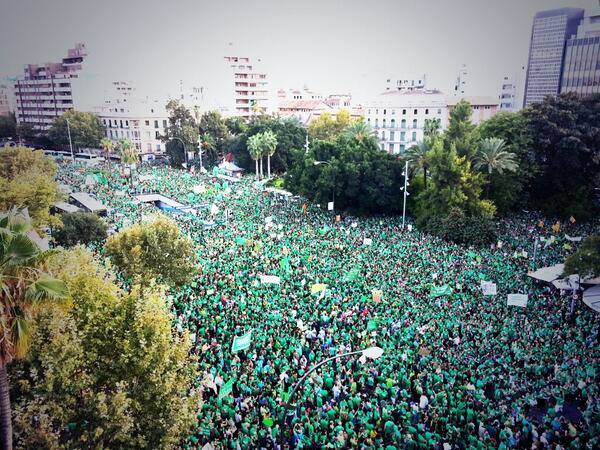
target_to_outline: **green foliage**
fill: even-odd
[[[185,160],[184,146],[180,141],[176,140],[171,140],[166,143],[166,155],[168,156],[171,167],[176,168],[181,168]]]
[[[245,122],[243,118],[239,117],[229,117],[225,119],[225,124],[228,129],[230,134],[234,136],[239,135],[245,133],[248,127],[247,123]]]
[[[11,113],[11,114],[4,116],[0,116],[0,138],[10,138],[17,139],[17,126],[16,122],[15,115]]]
[[[114,142],[110,139],[105,137],[101,139],[100,143],[100,147],[103,149],[105,156],[107,156],[113,151],[115,147]]]
[[[464,211],[458,208],[454,208],[446,215],[436,216],[431,218],[427,223],[424,230],[439,237],[446,240],[462,244],[479,245],[483,245],[496,242],[497,238],[497,231],[494,223],[490,218],[476,217],[470,217],[465,215]]]
[[[121,159],[122,164],[132,165],[136,164],[139,160],[138,154],[132,142],[128,139],[120,139],[117,145]]]
[[[347,110],[341,110],[336,114],[335,118],[326,112],[322,114],[316,119],[309,124],[308,131],[311,140],[332,140],[341,135],[343,131],[351,125],[352,121],[350,114]]]
[[[101,242],[105,240],[107,236],[107,227],[104,221],[97,216],[95,213],[79,212],[61,214],[62,226],[52,234],[57,244],[64,247],[70,247],[79,244],[88,245],[88,244]]]
[[[379,149],[370,139],[362,143],[356,140],[341,136],[334,141],[316,141],[307,154],[302,150],[296,151],[294,163],[286,175],[286,187],[291,191],[305,196],[321,204],[331,201],[335,193],[335,207],[339,210],[347,209],[360,213],[389,213],[401,211],[402,201],[400,188],[403,182],[402,171],[404,166],[398,159]],[[315,161],[326,161],[327,164],[314,165]]]
[[[574,215],[579,218],[594,217],[599,210],[594,191],[599,184],[600,164],[600,148],[598,144],[600,137],[600,94],[580,98],[576,94],[571,93],[547,98],[543,102],[534,104],[522,112],[527,120],[535,164],[538,169],[536,176],[532,179],[530,188],[531,196],[531,204],[548,215],[567,217]]]
[[[344,129],[344,134],[347,138],[354,139],[360,143],[367,145],[368,140],[372,146],[373,143],[377,145],[377,136],[374,130],[366,123],[362,120],[358,120],[353,122]]]
[[[160,137],[166,144],[166,152],[169,157],[171,166],[175,168],[181,168],[181,164],[185,161],[185,155],[184,151],[192,152],[197,146],[199,135],[199,130],[193,115],[186,107],[177,100],[171,100],[166,104],[166,109],[169,114],[168,124],[165,135]]]
[[[563,275],[566,276],[573,274],[578,274],[583,278],[594,278],[600,276],[600,236],[588,236],[581,244],[577,251],[566,259],[564,271]]]
[[[222,117],[219,112],[211,111],[203,114],[200,120],[199,127],[199,132],[203,142],[202,144],[203,156],[209,164],[214,164],[222,160],[226,153],[225,144],[230,135],[227,123]]]
[[[67,121],[68,119],[72,144],[76,149],[81,148],[98,148],[102,139],[105,135],[105,130],[103,125],[98,117],[91,113],[71,110],[56,118],[48,132],[48,137],[57,145],[61,145],[65,146],[69,144]]]
[[[25,141],[30,141],[36,138],[37,134],[33,125],[29,123],[19,123],[16,127],[16,133],[19,139]]]
[[[448,128],[444,134],[444,148],[449,149],[454,146],[458,156],[466,156],[469,160],[473,158],[478,148],[478,136],[475,125],[471,123],[472,107],[466,100],[460,100],[450,113]]]
[[[56,254],[50,266],[69,287],[70,309],[54,309],[39,317],[34,328],[31,351],[27,361],[11,367],[11,377],[14,381],[15,434],[18,445],[27,448],[174,448],[187,436],[194,425],[198,396],[190,392],[197,375],[195,361],[189,355],[190,343],[188,334],[178,335],[170,328],[174,319],[162,289],[152,284],[134,287],[130,293],[121,292],[89,253],[80,248]]]
[[[488,201],[480,199],[483,182],[482,174],[474,173],[471,169],[471,165],[465,156],[458,156],[453,146],[449,151],[442,147],[441,142],[437,141],[427,156],[431,175],[427,189],[419,197],[419,201],[423,202],[422,215],[417,219],[422,226],[435,217],[445,217],[454,209],[458,209],[464,212],[467,217],[480,217],[491,218],[495,211],[493,204]]]
[[[20,209],[27,208],[36,228],[59,222],[50,216],[49,211],[50,205],[59,199],[58,184],[53,180],[56,172],[56,165],[52,159],[45,156],[43,152],[23,147],[0,148],[0,211],[6,211],[14,207]]]
[[[486,138],[481,141],[477,153],[474,158],[474,167],[479,170],[483,170],[490,175],[495,172],[502,174],[506,171],[511,172],[516,172],[518,165],[516,161],[516,155],[505,150],[505,140],[498,138]]]
[[[154,216],[147,221],[133,225],[108,238],[106,247],[107,253],[118,268],[130,279],[139,279],[146,281],[153,279],[171,286],[179,286],[190,280],[196,269],[196,262],[193,242],[189,237],[182,235],[176,223],[164,215],[159,214]]]

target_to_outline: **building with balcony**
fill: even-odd
[[[285,90],[280,88],[277,92],[277,106],[276,111],[282,117],[293,117],[299,120],[302,124],[307,125],[324,113],[327,113],[334,117],[342,110],[347,110],[351,118],[356,119],[363,117],[364,113],[362,107],[356,107],[352,105],[352,96],[349,94],[331,94],[327,96],[304,87],[302,90],[298,89],[293,89]]]
[[[448,115],[448,109],[445,95],[437,90],[424,90],[390,90],[380,95],[372,101],[366,103],[364,107],[366,121],[376,132],[381,149],[392,154],[398,154],[402,153],[423,139],[426,120],[438,119],[442,130],[447,127]]]
[[[77,108],[77,102],[78,78],[87,52],[84,44],[78,43],[73,49],[69,49],[67,56],[57,63],[31,64],[25,66],[23,75],[14,82],[14,94],[16,102],[16,118],[18,123],[30,123],[38,133],[45,133],[50,127],[54,120],[65,112]]]
[[[270,109],[270,100],[267,74],[260,68],[261,64],[261,59],[257,59],[254,63],[249,57],[235,56],[225,56],[224,60],[230,70],[231,77],[232,103],[228,108],[228,115],[241,117],[247,119],[254,115],[259,114],[268,113]]]
[[[13,95],[12,88],[9,86],[1,84],[0,87],[0,116],[7,116],[14,110],[13,103]]]
[[[106,137],[116,142],[122,139],[129,139],[132,143],[140,155],[161,154],[165,152],[165,143],[160,140],[161,136],[165,134],[168,123],[168,115],[163,101],[153,100],[137,97],[135,88],[126,81],[113,82],[113,92],[101,107],[97,107],[95,112],[99,117],[105,128]]]
[[[521,109],[523,104],[523,88],[524,72],[525,68],[521,66],[521,70],[511,75],[504,76],[501,84],[499,98],[499,108],[503,111],[515,112]]]

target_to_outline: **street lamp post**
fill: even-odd
[[[334,170],[333,175],[333,182],[332,199],[333,207],[332,211],[333,211],[335,215],[335,200],[336,180],[336,173]],[[331,165],[331,161],[314,161],[313,163],[315,166],[322,165]]]
[[[403,173],[404,177],[404,187],[401,187],[401,190],[403,190],[403,206],[402,225],[403,230],[405,227],[406,204],[407,197],[409,194],[407,190],[408,185],[409,187],[408,178],[408,161],[406,161],[405,164],[405,168]]]
[[[384,352],[382,348],[374,346],[376,347],[371,347],[361,350],[348,352],[332,356],[320,362],[307,371],[294,385],[284,405],[284,426],[285,424],[285,419],[292,399],[294,394],[309,375],[325,364],[331,361],[342,358],[360,354],[366,358],[373,360],[380,358]],[[282,425],[282,433],[284,427]]]
[[[66,120],[68,135],[69,142],[72,160],[74,163],[74,155],[71,137],[70,128],[70,123],[68,118],[65,118]]]

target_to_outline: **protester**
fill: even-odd
[[[202,375],[196,386],[202,393],[197,427],[185,448],[200,448],[208,442],[217,448],[270,448],[282,445],[299,448],[465,449],[470,448],[599,448],[600,434],[598,376],[600,353],[598,344],[599,318],[583,304],[576,309],[573,321],[568,322],[569,300],[554,288],[525,276],[533,266],[535,236],[556,236],[556,243],[535,250],[537,267],[563,261],[571,244],[563,236],[598,233],[598,224],[567,223],[557,232],[530,215],[501,221],[501,244],[488,248],[465,248],[413,230],[402,230],[401,220],[393,217],[349,218],[339,221],[316,205],[306,205],[304,199],[272,197],[247,178],[235,184],[204,174],[191,174],[166,168],[140,168],[133,177],[145,176],[131,186],[116,169],[106,168],[106,179],[88,187],[84,184],[90,169],[66,163],[60,167],[60,182],[94,194],[110,208],[108,220],[114,231],[157,210],[153,205],[137,205],[135,192],[157,192],[193,207],[195,212],[169,212],[198,246],[198,274],[190,284],[170,293],[176,318],[175,330],[190,329]],[[307,378],[285,407],[292,386],[314,365],[332,355],[378,346],[385,352],[378,360],[343,358],[324,365]],[[527,308],[507,306],[507,293],[529,293]],[[233,353],[233,340],[252,330],[250,347]],[[497,294],[484,297],[480,285],[481,280],[496,282]],[[261,275],[277,276],[269,284],[261,282]],[[327,288],[311,294],[314,284],[325,284]]]

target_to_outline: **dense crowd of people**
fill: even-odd
[[[199,272],[190,284],[171,292],[176,330],[190,330],[201,373],[195,388],[202,393],[197,426],[185,448],[200,448],[209,443],[216,448],[346,448],[423,449],[596,448],[600,447],[599,336],[600,319],[580,301],[571,315],[569,294],[526,276],[533,267],[534,238],[555,236],[555,242],[536,251],[536,267],[562,262],[577,244],[566,240],[564,234],[585,236],[598,231],[598,224],[567,223],[558,231],[530,214],[501,221],[500,243],[487,248],[467,248],[438,240],[411,227],[403,229],[399,217],[342,218],[302,199],[269,193],[249,177],[235,184],[206,174],[193,174],[166,168],[139,168],[132,184],[115,169],[106,168],[106,183],[85,184],[91,169],[66,163],[60,166],[59,181],[77,190],[89,191],[110,208],[107,220],[115,231],[156,211],[155,205],[136,203],[135,192],[157,192],[193,207],[194,212],[169,212],[197,245]],[[374,360],[357,357],[335,359],[311,373],[294,393],[292,386],[317,363],[332,356],[376,346],[383,349],[383,356]],[[529,294],[527,308],[506,305],[509,292]],[[233,352],[233,339],[252,331],[250,347]],[[482,295],[481,280],[497,283],[497,295]]]

